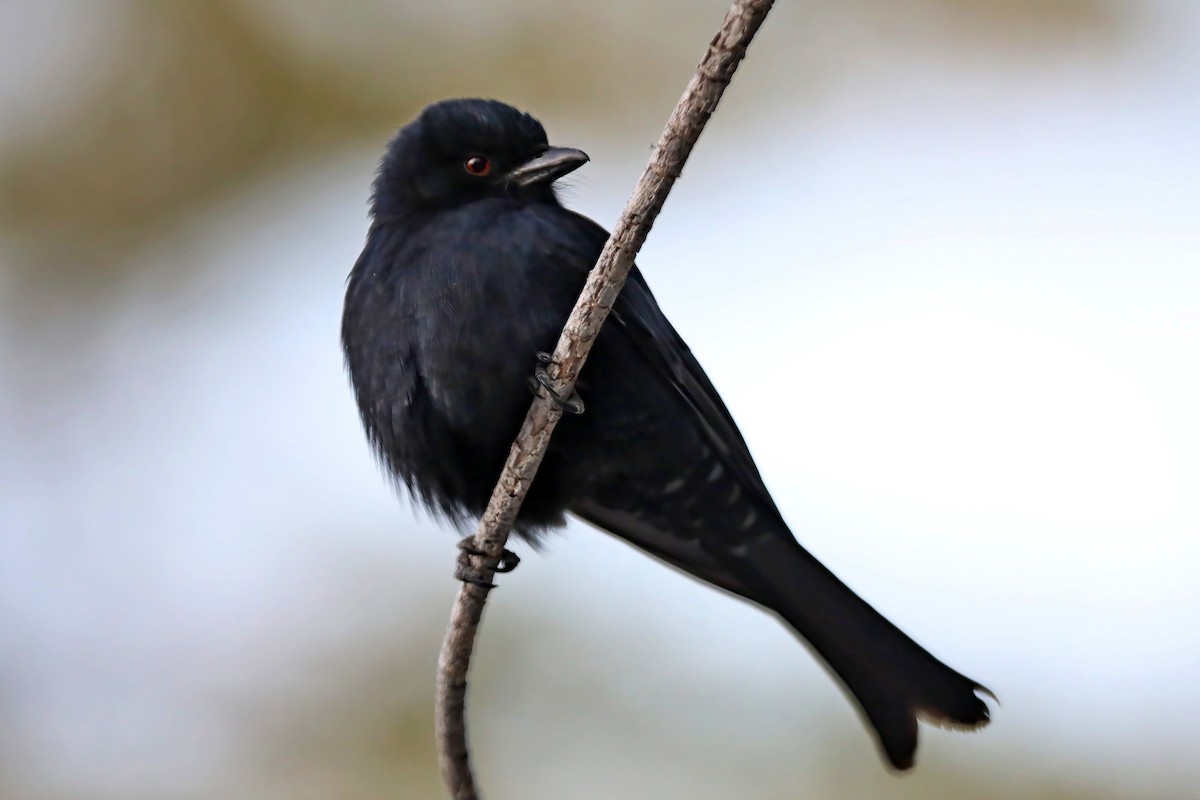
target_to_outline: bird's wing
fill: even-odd
[[[778,516],[778,511],[751,456],[745,441],[717,391],[688,347],[661,310],[640,271],[634,266],[605,326],[607,334],[628,337],[630,346],[624,352],[636,353],[645,359],[676,393],[683,404],[694,416],[708,443],[726,467],[732,471],[742,490],[760,502],[764,509]],[[596,244],[597,254],[609,234],[600,226],[587,218],[572,214]]]
[[[747,446],[726,406],[688,347],[664,315],[639,270],[633,268],[601,336],[625,338],[620,352],[644,359],[665,386],[676,395],[682,412],[690,415],[711,453],[708,457],[725,466],[721,486],[738,485],[742,507],[756,507],[765,515],[780,515],[754,463]],[[728,568],[709,548],[685,531],[666,526],[654,515],[637,514],[592,498],[573,501],[571,510],[575,515],[631,543],[680,570],[759,604],[768,601],[759,585]],[[574,218],[598,253],[608,235],[600,226],[578,215]],[[732,527],[723,532],[727,536],[736,532]],[[716,489],[716,484],[705,484],[709,491]],[[730,489],[722,488],[723,497]]]
[[[753,590],[706,551],[698,541],[679,536],[676,532],[659,530],[654,524],[627,511],[607,507],[590,498],[574,502],[570,511],[583,520],[636,546],[685,574],[698,577],[722,589],[755,602],[759,602]]]
[[[614,309],[616,327],[631,339],[637,352],[645,356],[669,383],[699,422],[707,440],[727,467],[732,470],[743,490],[753,495],[767,508],[778,513],[745,442],[732,417],[715,388],[686,344],[662,312],[640,273],[635,267]]]

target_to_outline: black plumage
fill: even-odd
[[[390,141],[375,181],[367,243],[348,280],[342,333],[347,363],[366,432],[389,470],[427,507],[458,522],[481,514],[531,400],[529,381],[539,352],[550,351],[608,235],[599,225],[560,206],[551,184],[588,159],[579,151],[549,146],[542,126],[531,117],[495,100],[451,100],[432,105]],[[770,609],[794,628],[850,691],[871,724],[890,763],[901,770],[912,765],[917,740],[917,717],[971,728],[987,723],[988,707],[975,693],[983,687],[941,663],[866,604],[797,543],[777,509],[729,412],[689,349],[665,318],[640,273],[634,268],[576,386],[587,413],[563,418],[521,512],[516,532],[531,540],[572,513],[694,576]]]

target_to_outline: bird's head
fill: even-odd
[[[548,146],[544,128],[535,118],[501,102],[481,99],[457,99],[431,104],[413,121],[399,130],[387,147],[374,185],[372,211],[377,217],[400,211],[450,207],[482,198],[508,196],[555,202],[552,183],[588,161],[588,156],[578,149]]]

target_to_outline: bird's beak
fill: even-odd
[[[506,180],[521,187],[525,187],[537,184],[549,184],[571,172],[590,160],[587,154],[578,149],[562,147],[550,147],[538,156],[514,168],[505,175]]]

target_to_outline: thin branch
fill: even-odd
[[[773,4],[773,0],[735,0],[666,125],[647,166],[589,277],[557,343],[549,370],[559,396],[569,397],[592,345],[623,286],[635,259],[685,162],[752,40]],[[436,728],[443,778],[453,800],[475,800],[479,797],[470,768],[465,719],[466,678],[473,645],[489,588],[465,582],[460,586],[439,658],[436,704]],[[542,389],[534,399],[474,536],[474,548],[489,557],[462,556],[486,584],[493,578],[490,566],[497,563],[522,503],[547,450],[550,438],[563,411]]]

